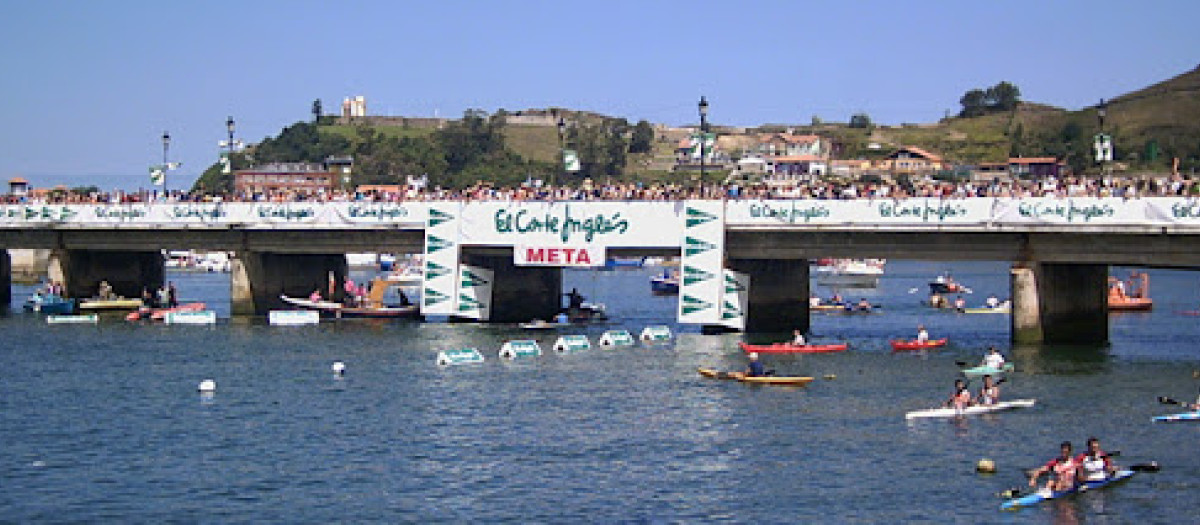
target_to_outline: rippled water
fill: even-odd
[[[998,263],[891,263],[879,289],[848,292],[884,305],[883,313],[869,316],[813,315],[815,339],[851,342],[847,354],[766,358],[769,368],[819,377],[806,389],[760,387],[699,378],[696,366],[744,367],[737,335],[707,336],[673,325],[674,299],[650,296],[647,279],[652,270],[567,273],[567,285],[610,305],[611,325],[571,331],[597,336],[607,327],[638,331],[647,324],[668,323],[682,332],[672,345],[592,350],[562,355],[549,351],[554,334],[535,332],[547,355],[510,362],[494,359],[502,341],[531,336],[511,326],[348,321],[311,327],[269,327],[260,320],[228,320],[228,278],[210,274],[171,274],[185,300],[208,300],[223,318],[216,327],[134,325],[109,318],[97,326],[47,325],[37,316],[16,311],[0,319],[5,341],[0,349],[0,509],[3,521],[213,521],[217,522],[414,521],[699,521],[766,522],[995,521],[1194,522],[1200,498],[1199,424],[1152,424],[1149,417],[1173,410],[1154,401],[1160,395],[1194,399],[1200,365],[1200,318],[1179,314],[1200,307],[1200,273],[1151,270],[1155,312],[1113,316],[1111,346],[1100,348],[1008,347],[1008,316],[947,314],[920,307],[925,281],[946,269],[975,289],[972,306],[988,293],[1007,294],[1007,267]],[[1115,488],[1012,513],[999,513],[997,492],[1024,482],[1020,470],[1050,458],[1064,439],[1079,442],[1096,434],[1128,464],[1157,460],[1164,468]],[[1006,397],[1036,397],[1036,408],[956,421],[905,422],[904,412],[930,406],[948,395],[958,360],[976,361],[988,344],[1002,345],[1020,371],[1005,385]],[[891,354],[885,339],[911,335],[919,322],[951,346],[930,354]],[[432,364],[438,350],[476,345],[489,359],[482,365],[440,368]],[[995,459],[1000,472],[987,477],[973,472],[980,457]],[[195,387],[204,378],[216,379],[218,392],[201,398]],[[349,367],[344,378],[334,378],[329,365],[339,359]],[[17,286],[15,304],[30,290]]]

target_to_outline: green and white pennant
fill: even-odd
[[[459,293],[458,309],[459,312],[467,312],[479,310],[481,309],[482,305],[477,299],[469,295]]]
[[[703,224],[716,220],[717,216],[699,209],[688,207],[687,206],[685,216],[686,220],[685,223],[687,228],[691,228]]]
[[[431,261],[426,262],[425,274],[424,278],[427,280],[431,280],[453,273],[452,269],[446,267]]]
[[[709,280],[715,277],[714,274],[705,271],[693,266],[688,265],[684,265],[684,272],[683,281],[684,285],[690,285]]]
[[[686,236],[684,251],[686,256],[693,256],[707,252],[716,248],[715,244],[690,236]]]
[[[435,209],[429,208],[428,227],[434,227],[444,223],[455,219],[454,215]]]
[[[746,288],[731,275],[726,273],[725,278],[725,293],[736,293],[746,291]]]
[[[434,253],[441,250],[449,248],[454,246],[454,243],[436,236],[426,233],[427,241],[427,253]]]
[[[460,286],[463,288],[470,288],[482,286],[486,286],[489,282],[486,278],[476,273],[466,269],[463,269],[462,274],[462,278]]]
[[[714,306],[711,302],[706,301],[687,295],[681,295],[681,307],[684,315],[688,315],[697,312],[710,309]]]
[[[722,319],[726,320],[739,318],[743,315],[739,307],[728,301],[723,301]]]
[[[425,303],[429,305],[441,303],[451,299],[450,296],[436,290],[426,287],[424,290]]]

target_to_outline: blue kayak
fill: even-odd
[[[1200,411],[1196,411],[1192,412],[1188,412],[1168,415],[1154,417],[1152,421],[1161,422],[1177,422],[1196,421],[1200,421]]]
[[[1131,470],[1120,470],[1108,479],[1097,481],[1088,481],[1069,490],[1048,492],[1049,491],[1040,491],[1024,496],[1007,500],[999,506],[1001,510],[1013,510],[1023,507],[1031,506],[1047,500],[1055,499],[1086,490],[1097,490],[1125,480],[1133,476],[1135,472]]]

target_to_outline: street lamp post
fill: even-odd
[[[169,149],[171,138],[168,132],[165,130],[161,138],[163,146],[163,161],[162,165],[163,175],[163,188],[164,198],[168,194],[167,175],[167,171],[169,171],[169,164],[168,160],[169,156]]]
[[[704,180],[706,169],[706,142],[708,127],[707,120],[708,108],[709,106],[705,96],[702,96],[698,104],[700,120],[700,184],[702,185]]]
[[[559,142],[559,168],[554,174],[552,178],[551,185],[553,188],[556,184],[556,178],[559,171],[563,172],[564,176],[567,168],[566,164],[565,145],[565,140],[566,122],[564,118],[560,117],[557,122],[557,126]]]
[[[232,157],[235,145],[234,142],[235,122],[232,116],[228,116],[226,123],[229,138],[227,143],[229,150],[229,157],[230,169],[232,170],[233,157]]]

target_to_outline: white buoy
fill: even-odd
[[[205,379],[199,383],[198,388],[199,392],[215,392],[216,388],[216,384],[215,380],[211,379]]]
[[[346,366],[343,362],[339,361],[335,361],[331,367],[334,373],[339,376],[344,374]]]
[[[994,461],[986,458],[982,458],[977,462],[976,467],[977,472],[981,473],[990,474],[996,472],[996,466]]]

